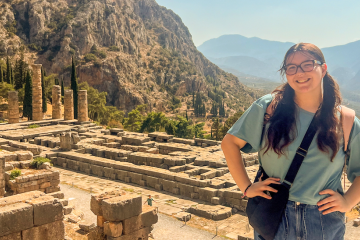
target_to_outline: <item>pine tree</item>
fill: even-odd
[[[45,113],[47,112],[47,101],[46,101],[47,99],[46,95],[45,86],[44,71],[42,67],[41,70],[41,78],[42,94],[42,112]]]
[[[6,64],[7,67],[6,72],[6,82],[10,84],[11,80],[11,65],[9,61],[9,57],[7,57]]]
[[[78,117],[78,85],[76,75],[76,70],[74,60],[74,58],[72,58],[72,64],[71,81],[71,89],[73,90],[74,104],[74,118],[77,119]]]
[[[30,120],[32,119],[32,78],[29,72],[29,71],[26,72],[25,83],[25,92],[23,104],[23,116],[26,117]]]
[[[2,67],[0,64],[0,82],[3,82],[3,74]]]

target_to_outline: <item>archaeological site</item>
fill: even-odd
[[[0,240],[16,239],[20,240],[101,239],[121,240],[170,239],[161,237],[165,232],[156,229],[167,216],[181,224],[168,232],[185,236],[190,231],[182,230],[183,226],[204,230],[217,239],[253,239],[253,231],[249,225],[245,212],[247,200],[234,182],[229,172],[219,141],[195,138],[191,139],[176,138],[163,132],[140,133],[124,131],[120,128],[106,129],[90,121],[88,115],[88,103],[86,90],[78,91],[78,119],[74,119],[74,103],[72,90],[66,90],[64,97],[64,111],[62,111],[61,90],[60,86],[54,85],[52,91],[52,119],[43,119],[39,64],[32,65],[34,73],[32,89],[33,96],[32,121],[19,122],[18,92],[8,91],[8,124],[0,124]],[[256,154],[243,154],[244,163],[249,174],[253,179],[257,168],[258,159]],[[154,201],[146,204],[148,198]],[[359,224],[359,220],[355,220],[353,224]],[[32,128],[35,123],[38,127]]]

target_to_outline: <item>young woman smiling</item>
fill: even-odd
[[[319,48],[309,43],[302,43],[292,46],[286,53],[280,70],[282,74],[286,76],[287,82],[271,93],[254,102],[232,127],[224,138],[221,145],[231,174],[239,188],[248,198],[261,197],[271,200],[271,195],[264,192],[268,191],[276,194],[277,190],[269,186],[269,184],[279,184],[283,182],[288,170],[310,124],[313,119],[317,130],[289,192],[289,198],[280,224],[274,239],[298,239],[317,240],[321,239],[334,240],[344,239],[345,227],[344,221],[346,212],[351,210],[360,200],[360,120],[356,117],[351,131],[349,143],[350,155],[347,162],[347,178],[353,183],[345,194],[341,185],[341,178],[345,156],[344,145],[339,110],[341,103],[341,98],[338,85],[328,72],[324,56]],[[261,167],[270,178],[252,184],[246,172],[239,149],[245,153],[258,152]],[[266,110],[270,103],[274,106],[273,114],[264,121]],[[255,230],[255,240],[264,239]]]

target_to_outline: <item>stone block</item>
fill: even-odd
[[[104,231],[105,235],[112,237],[120,237],[122,235],[123,227],[123,223],[121,222],[110,222],[108,221],[104,223]]]
[[[204,201],[211,202],[211,200],[212,198],[217,196],[217,191],[219,190],[215,189],[206,187],[207,188],[200,188],[199,191],[199,199]]]
[[[105,218],[102,216],[97,216],[97,226],[103,228],[104,227],[104,223],[106,222]]]
[[[159,191],[162,191],[163,189],[163,185],[161,184],[155,184],[155,189]]]
[[[90,221],[81,221],[79,224],[79,228],[86,232],[89,232],[96,227],[95,223],[94,223]]]
[[[67,206],[63,207],[63,214],[66,215],[72,214],[71,213],[73,209],[73,207],[71,206]]]
[[[16,232],[18,233],[14,233],[1,237],[0,236],[0,240],[22,240],[21,232]]]
[[[51,196],[55,197],[53,198],[64,199],[64,193],[60,191],[56,192],[50,193],[47,195]]]
[[[102,207],[103,217],[109,221],[121,221],[128,218],[138,215],[142,212],[142,200],[141,196],[136,196],[125,195],[121,196],[108,199],[102,201]]]
[[[65,238],[65,226],[63,222],[64,221],[57,221],[55,222],[54,222],[35,227],[22,231],[22,240],[40,240],[44,239],[59,240],[64,240]]]
[[[154,224],[158,222],[158,217],[156,212],[156,208],[147,205],[143,205],[142,213],[140,215],[130,218],[123,220],[123,234],[126,235],[130,234],[142,228],[149,227]]]
[[[180,189],[178,188],[173,188],[171,192],[174,194],[179,195],[180,193]]]
[[[194,193],[196,192],[192,193],[191,194],[191,198],[194,199],[199,199],[199,193]]]
[[[211,203],[217,205],[221,205],[222,203],[222,201],[220,200],[223,200],[218,197],[214,197],[212,198],[211,199]]]
[[[119,237],[107,237],[107,240],[135,240],[133,239],[140,240],[147,240],[150,232],[150,227],[146,227],[148,228],[143,228],[130,234],[131,235],[123,235]]]
[[[62,220],[63,218],[63,207],[59,200],[51,196],[41,196],[43,197],[36,198],[27,202],[33,205],[34,213],[33,212],[34,218],[34,226],[39,226],[44,224]]]
[[[33,227],[33,206],[29,204],[23,203],[18,203],[10,205],[4,206],[0,208],[0,237],[3,236],[7,235],[11,233],[18,232]]]
[[[125,177],[125,182],[127,183],[131,183],[131,177]]]

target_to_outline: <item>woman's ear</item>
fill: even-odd
[[[325,63],[323,63],[322,66],[323,73],[322,71],[322,76],[323,78],[326,74],[327,70],[327,64]]]

